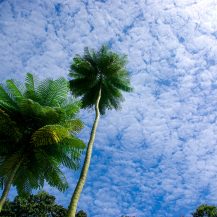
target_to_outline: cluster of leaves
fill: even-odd
[[[79,111],[80,103],[72,101],[68,96],[69,92],[69,87],[68,82],[65,78],[60,78],[56,80],[47,79],[42,82],[35,81],[32,74],[28,73],[24,85],[19,84],[13,80],[7,80],[5,85],[0,85],[0,170],[1,184],[3,185],[14,170],[15,166],[20,164],[12,184],[17,188],[19,194],[24,195],[28,193],[33,189],[37,189],[43,186],[45,180],[51,185],[57,188],[63,192],[68,186],[66,179],[59,166],[63,165],[71,169],[78,169],[80,155],[85,146],[83,142],[74,135],[81,130],[83,125],[80,120],[75,118],[76,113]]]
[[[76,217],[87,217],[87,214],[82,210],[80,211],[76,214]]]
[[[192,212],[192,216],[195,217],[217,217],[217,207],[215,206],[211,206],[206,204],[202,204],[204,205],[199,206],[193,214]]]
[[[6,203],[1,213],[0,212],[0,217],[65,217],[67,213],[67,209],[60,205],[56,204],[55,199],[55,197],[45,192],[41,192],[35,195],[30,195],[24,198],[23,197],[17,196],[15,198],[12,202],[8,201]],[[76,217],[87,217],[86,213],[82,211],[79,211],[76,215]]]

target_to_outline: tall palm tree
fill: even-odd
[[[95,107],[95,119],[92,128],[88,144],[85,158],[80,177],[73,194],[70,204],[68,212],[68,217],[75,217],[76,210],[79,198],[84,185],[86,179],[91,158],[93,145],[100,116],[100,114],[104,114],[107,109],[116,109],[120,108],[120,104],[123,100],[122,91],[130,92],[132,89],[130,85],[129,74],[125,67],[126,63],[126,56],[119,55],[109,50],[106,46],[102,46],[100,50],[96,52],[96,51],[85,48],[83,56],[78,55],[74,58],[70,68],[70,72],[69,76],[73,78],[70,82],[70,88],[73,94],[77,97],[81,97],[82,104],[83,108],[88,108]]]
[[[81,130],[83,126],[82,122],[76,118],[76,114],[79,110],[80,105],[79,101],[73,101],[69,96],[69,88],[68,81],[63,78],[55,80],[47,79],[41,82],[36,82],[32,74],[28,73],[24,85],[19,84],[12,80],[7,80],[5,85],[0,85],[0,178],[3,191],[0,200],[0,211],[1,211],[10,189],[12,185],[16,187],[19,195],[24,195],[34,189],[40,188],[44,185],[44,181],[62,191],[66,189],[68,185],[65,177],[59,166],[62,165],[72,169],[77,169],[79,165],[79,161],[81,153],[85,146],[83,142],[74,135]]]

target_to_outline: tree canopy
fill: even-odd
[[[192,216],[195,217],[217,217],[217,208],[216,206],[206,205],[208,204],[203,204],[199,206],[193,214],[192,212]]]
[[[59,167],[62,165],[72,169],[77,169],[79,165],[80,155],[85,146],[82,141],[75,136],[83,127],[82,122],[75,117],[80,107],[80,102],[73,100],[69,95],[69,88],[68,81],[62,78],[56,80],[46,79],[40,82],[35,79],[32,74],[28,73],[24,85],[12,80],[7,80],[5,84],[0,84],[0,176],[1,186],[5,189],[10,184],[15,186],[19,194],[25,194],[31,192],[31,189],[37,189],[42,187],[45,180],[52,186],[56,187],[63,192],[68,186],[67,180]]]
[[[124,99],[121,91],[131,92],[132,88],[130,84],[129,73],[126,68],[127,59],[125,55],[118,54],[111,51],[107,46],[103,46],[97,51],[86,48],[85,47],[83,56],[78,55],[74,58],[70,68],[70,72],[69,76],[73,78],[70,82],[70,86],[72,93],[76,96],[81,96],[82,104],[83,108],[88,108],[95,107],[96,102],[99,94],[99,90],[101,90],[101,96],[99,104],[99,109],[101,114],[104,114],[107,109],[116,109],[120,108],[120,104]]]
[[[66,208],[56,203],[55,198],[54,196],[49,194],[45,192],[39,192],[38,194],[34,195],[30,195],[26,197],[24,197],[16,196],[13,201],[7,201],[1,213],[0,212],[0,217],[65,217],[67,212]],[[87,214],[83,211],[79,211],[76,215],[76,217],[87,217]]]

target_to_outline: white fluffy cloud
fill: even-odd
[[[0,5],[0,58],[1,68],[0,77],[3,81],[11,77],[22,79],[26,72],[33,72],[42,78],[50,76],[57,77],[61,75],[66,76],[72,57],[77,53],[82,53],[84,46],[97,48],[103,43],[109,43],[114,51],[127,54],[129,61],[128,65],[134,90],[132,94],[125,94],[126,100],[122,105],[122,111],[109,111],[106,116],[102,117],[98,131],[92,162],[86,185],[79,204],[79,208],[86,210],[91,216],[98,217],[104,216],[111,217],[127,214],[139,217],[153,216],[160,217],[173,217],[189,213],[197,206],[202,203],[215,203],[216,199],[217,149],[217,126],[216,122],[217,112],[217,77],[216,72],[217,40],[217,5],[215,0],[155,0],[117,1],[113,0],[101,1],[88,0],[78,1],[21,1],[1,0]],[[57,200],[67,207],[73,186],[66,193],[60,194],[54,189],[46,188],[57,195]],[[78,175],[66,170],[70,182],[75,183]],[[84,110],[86,123],[90,127],[92,122]],[[88,131],[82,134],[86,141],[88,137]]]

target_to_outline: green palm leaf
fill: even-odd
[[[19,85],[20,87],[19,89],[18,84],[16,84],[14,80],[10,79],[12,80],[7,80],[6,82],[8,90],[12,96],[16,99],[17,98],[23,97],[23,94],[21,89],[21,85]]]
[[[38,101],[38,97],[35,90],[36,87],[35,80],[34,76],[30,73],[27,73],[25,80],[25,85],[26,89],[24,94],[26,98],[36,101]]]
[[[0,161],[0,176],[3,177],[7,177],[7,174],[13,171],[13,170],[15,166],[21,159],[21,153],[19,152],[15,152],[17,153],[14,153],[7,157],[2,161]]]
[[[37,87],[37,94],[40,99],[40,103],[43,105],[52,106],[58,106],[62,104],[65,100],[68,94],[69,88],[67,80],[63,78],[60,78],[56,80],[47,79],[43,82]]]
[[[62,106],[63,109],[65,113],[64,120],[70,120],[76,116],[76,115],[79,111],[81,107],[82,106],[81,101],[67,100],[67,102],[66,100]]]
[[[70,134],[70,129],[73,130],[73,131],[78,129],[77,126],[76,122],[79,122],[75,120],[75,122],[74,123],[67,123],[70,124],[66,127],[68,128],[61,126],[63,125],[47,125],[39,129],[33,133],[31,140],[31,142],[35,147],[42,146],[52,145],[59,144],[59,143],[69,145],[74,148],[79,148],[83,149],[85,146],[83,142],[79,139],[75,137]],[[71,126],[71,124],[73,124],[74,130]]]
[[[60,143],[61,144],[65,144],[65,146],[71,148],[69,149],[75,151],[72,149],[81,149],[81,150],[85,148],[86,146],[83,141],[73,136],[72,136],[68,138],[64,138]]]
[[[50,164],[48,165],[47,170],[45,174],[46,179],[49,185],[54,186],[60,190],[60,191],[64,191],[68,188],[68,184],[65,176],[60,169],[56,166],[54,166],[55,164],[56,163],[52,160],[50,160]]]
[[[64,125],[69,131],[70,129],[70,132],[74,133],[78,133],[82,130],[84,126],[83,122],[79,119],[72,119],[74,120],[65,121],[67,122],[63,123],[63,127]]]
[[[1,108],[12,113],[15,111],[17,111],[17,105],[15,101],[13,99],[11,95],[7,92],[3,86],[3,85],[0,84],[0,108]]]
[[[70,138],[71,135],[70,134],[67,128],[64,127],[60,125],[47,125],[43,127],[34,132],[31,139],[31,142],[35,147],[40,146],[44,146],[49,145],[56,144],[60,142],[65,138]]]

